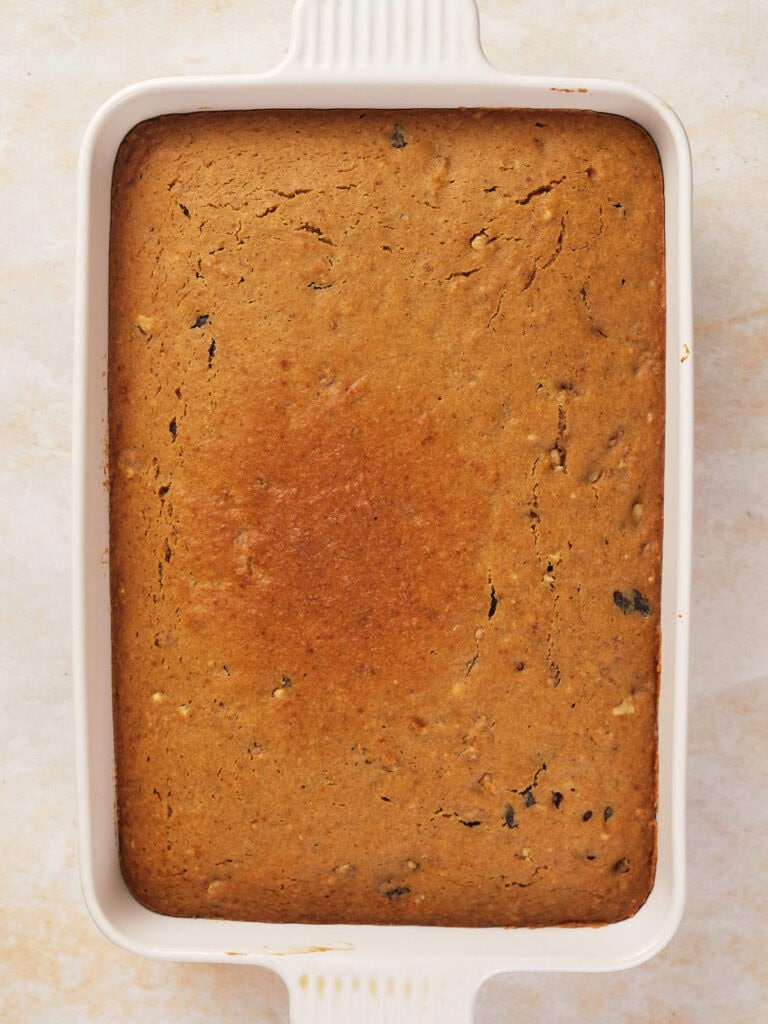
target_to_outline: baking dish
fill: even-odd
[[[98,112],[86,134],[81,155],[76,315],[75,434],[75,582],[74,605],[80,859],[86,902],[98,926],[115,942],[138,953],[171,959],[242,962],[271,967],[283,977],[289,990],[292,1019],[468,1020],[477,987],[491,974],[512,970],[611,970],[635,965],[658,951],[673,934],[682,913],[684,893],[684,775],[691,487],[692,360],[690,277],[690,161],[684,130],[666,104],[633,87],[606,82],[524,78],[495,72],[482,55],[474,0],[300,0],[295,9],[291,45],[284,63],[265,75],[146,82],[119,93]],[[108,496],[105,484],[108,258],[111,174],[116,151],[125,134],[140,121],[163,114],[223,109],[350,107],[505,107],[587,109],[624,115],[640,123],[652,136],[661,155],[665,192],[667,327],[664,571],[661,608],[662,640],[659,733],[658,864],[655,885],[646,905],[631,919],[598,928],[476,929],[270,924],[168,918],[146,910],[129,894],[119,870],[114,808],[109,605]]]

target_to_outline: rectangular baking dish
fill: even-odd
[[[636,87],[606,81],[526,78],[494,71],[481,50],[475,0],[297,0],[289,53],[281,65],[267,74],[149,81],[122,91],[105,104],[92,121],[82,146],[79,187],[74,416],[74,670],[76,709],[80,860],[85,901],[100,930],[122,947],[151,957],[256,964],[274,969],[288,985],[292,1020],[467,1021],[480,983],[495,973],[520,970],[599,971],[630,967],[654,955],[674,935],[684,904],[684,794],[692,455],[691,169],[687,137],[668,105]],[[664,175],[667,311],[665,506],[661,616],[662,640],[659,721],[658,861],[655,884],[647,902],[632,919],[596,928],[484,929],[278,924],[176,919],[152,913],[135,902],[121,877],[116,836],[110,654],[108,497],[106,485],[108,269],[111,176],[116,152],[124,136],[137,122],[164,114],[209,110],[312,107],[495,107],[585,109],[622,115],[642,124],[658,146]]]

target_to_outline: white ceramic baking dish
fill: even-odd
[[[603,81],[526,78],[495,72],[482,53],[474,0],[299,0],[295,9],[290,50],[284,62],[270,73],[254,76],[190,78],[146,82],[117,94],[96,114],[83,143],[80,171],[76,318],[74,507],[76,516],[74,609],[80,859],[86,902],[99,928],[119,945],[142,954],[169,959],[237,962],[268,966],[283,976],[289,991],[292,1021],[468,1021],[479,984],[494,973],[521,970],[610,970],[630,967],[653,955],[670,939],[681,917],[684,898],[684,791],[691,496],[692,403],[690,219],[691,179],[689,151],[684,130],[669,106],[635,87]],[[665,516],[661,613],[662,633],[659,745],[658,864],[655,884],[646,905],[630,920],[597,928],[490,929],[300,925],[174,919],[147,911],[129,894],[120,872],[116,839],[111,692],[108,533],[108,494],[106,489],[108,257],[111,176],[117,147],[138,121],[171,112],[282,107],[503,107],[588,109],[625,115],[641,124],[655,140],[662,160],[665,193],[667,322]]]

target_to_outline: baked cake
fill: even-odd
[[[524,926],[609,923],[637,912],[653,883],[656,841],[656,742],[664,423],[664,241],[662,177],[656,147],[640,127],[620,117],[573,111],[302,111],[210,112],[159,118],[136,126],[119,150],[114,173],[110,262],[109,451],[114,710],[120,851],[125,880],[140,902],[164,914],[272,921]]]

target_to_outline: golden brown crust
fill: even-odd
[[[113,186],[109,376],[113,657],[119,820],[123,871],[138,900],[163,913],[250,919],[486,926],[608,922],[633,914],[648,896],[655,859],[657,650],[662,511],[664,383],[663,197],[659,161],[651,140],[630,121],[605,115],[546,111],[288,111],[171,116],[137,126],[120,149]]]

